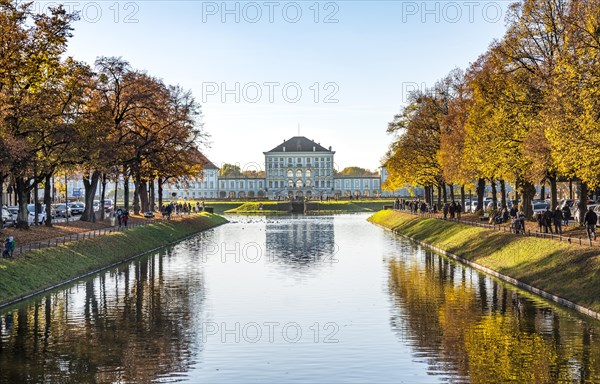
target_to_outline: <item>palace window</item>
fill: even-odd
[[[296,188],[301,188],[303,187],[302,180],[297,180],[296,183]]]
[[[288,170],[287,173],[287,177],[289,178],[293,177],[293,172],[292,170]]]
[[[293,180],[290,179],[288,182],[288,186],[289,188],[293,188],[294,185]]]
[[[311,185],[311,181],[310,180],[306,180],[306,187],[310,187]]]
[[[302,176],[302,172],[299,168],[296,172],[296,176],[297,178],[301,178]]]
[[[310,170],[306,170],[306,176],[307,178],[311,177],[311,171]]]

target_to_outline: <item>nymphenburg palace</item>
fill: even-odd
[[[302,136],[295,136],[263,154],[265,158],[264,168],[265,177],[237,176],[219,176],[219,168],[210,162],[205,165],[201,175],[197,178],[181,183],[165,185],[162,196],[168,197],[175,196],[188,199],[241,198],[265,197],[271,199],[283,199],[301,197],[319,198],[334,197],[366,197],[387,196],[403,194],[408,195],[406,191],[383,192],[381,187],[388,175],[382,166],[378,176],[347,176],[334,174],[334,151]]]

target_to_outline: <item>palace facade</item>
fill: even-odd
[[[392,192],[383,192],[381,187],[388,174],[382,166],[378,176],[352,176],[334,175],[334,152],[331,146],[327,148],[303,136],[294,136],[268,151],[263,153],[265,157],[264,167],[265,177],[245,177],[219,176],[219,168],[209,161],[205,165],[201,175],[183,184],[172,184],[164,186],[163,195],[167,199],[175,193],[178,198],[194,199],[241,198],[265,197],[274,200],[302,197],[315,198],[340,197],[350,197],[409,196],[409,191],[405,189]]]

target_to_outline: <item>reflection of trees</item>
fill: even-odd
[[[395,304],[391,320],[391,327],[402,340],[407,340],[415,350],[415,357],[426,360],[432,371],[468,380],[474,383],[504,383],[508,382],[531,383],[562,382],[600,382],[600,343],[593,339],[593,328],[576,318],[571,317],[561,311],[557,312],[547,307],[542,302],[532,301],[519,296],[513,291],[483,275],[451,263],[445,258],[426,252],[424,256],[404,256],[389,262],[389,290]]]
[[[320,216],[318,217],[300,217],[292,219],[286,219],[270,221],[266,223],[266,248],[269,259],[273,261],[279,261],[295,267],[311,266],[322,261],[327,262],[331,262],[336,251],[333,220],[333,217]]]
[[[115,271],[108,272],[71,288],[50,294],[5,315],[0,321],[0,382],[116,382],[120,381],[151,382],[162,375],[186,371],[191,363],[190,333],[191,313],[197,311],[194,292],[203,288],[200,270],[187,270],[187,274],[164,272],[172,266],[168,257],[163,254],[140,259]]]

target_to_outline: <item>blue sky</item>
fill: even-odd
[[[192,1],[110,1],[65,3],[83,14],[77,23],[68,53],[91,64],[98,56],[122,56],[136,68],[145,70],[171,84],[179,84],[191,90],[202,105],[204,128],[211,136],[211,145],[204,150],[214,163],[263,163],[263,154],[285,139],[300,134],[336,150],[335,160],[339,168],[354,165],[372,169],[377,168],[392,138],[385,133],[387,124],[400,109],[408,89],[432,85],[456,66],[464,68],[486,50],[494,38],[500,38],[505,30],[504,16],[508,2],[446,1],[344,1],[325,2],[305,1],[212,2]],[[40,2],[35,5],[44,8],[48,2]]]

